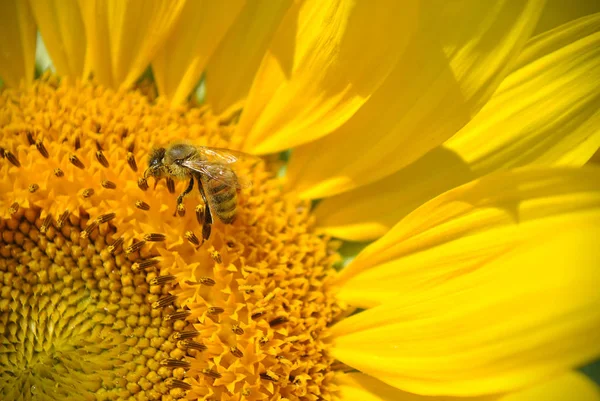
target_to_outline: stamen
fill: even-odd
[[[230,351],[234,356],[238,358],[242,358],[244,353],[235,346],[231,346],[233,347],[230,347]]]
[[[134,242],[128,247],[125,249],[125,253],[127,254],[131,254],[136,252],[140,250],[145,244],[145,242],[143,239],[142,241]]]
[[[272,372],[267,371],[267,372],[259,374],[262,379],[274,382],[276,382],[279,380],[277,376]]]
[[[217,282],[213,279],[209,277],[201,277],[199,280],[199,282],[203,285],[210,286],[214,286],[216,283]]]
[[[71,154],[69,157],[69,161],[75,166],[80,169],[84,169],[85,167],[85,166],[81,161],[75,154]]]
[[[149,233],[144,235],[144,240],[145,240],[149,242],[161,242],[166,240],[166,235],[159,233]]]
[[[169,359],[165,359],[160,362],[160,365],[164,366],[168,368],[179,368],[188,369],[192,366],[191,365],[190,363],[184,360]]]
[[[150,204],[149,206],[146,202],[138,200],[135,204],[137,208],[145,211],[150,210]]]
[[[205,375],[212,378],[217,379],[221,378],[222,376],[221,374],[208,368],[206,368],[201,371],[204,375]]]
[[[83,198],[87,198],[91,197],[95,193],[94,189],[90,188],[86,189],[82,192],[82,194]]]
[[[101,183],[102,187],[106,188],[107,189],[116,189],[117,187],[117,186],[114,182],[107,180],[103,180]]]
[[[177,212],[180,218],[181,217],[185,216],[185,207],[183,203],[181,203],[177,205]]]
[[[109,162],[104,155],[102,151],[103,150],[97,150],[96,153],[96,157],[98,161],[103,167],[107,168],[110,166],[109,163]]]
[[[173,336],[175,340],[191,339],[196,337],[201,334],[200,331],[195,330],[191,331],[176,332]]]
[[[160,299],[152,304],[152,308],[155,309],[163,308],[164,307],[171,304],[177,300],[177,296],[175,295],[168,295]]]
[[[61,229],[69,216],[70,213],[69,210],[65,210],[59,217],[56,224],[57,228]]]
[[[95,220],[86,226],[84,230],[80,232],[80,238],[88,238],[92,231],[98,227],[98,222],[99,221]]]
[[[281,317],[277,317],[269,322],[270,327],[272,328],[274,327],[288,322],[290,320],[286,317],[280,316]]]
[[[77,150],[81,148],[81,143],[79,135],[78,137],[77,135],[74,142],[74,146],[75,150]]]
[[[165,383],[168,388],[180,388],[184,390],[191,390],[192,386],[189,384],[181,380],[172,378],[165,379]]]
[[[161,262],[157,259],[148,259],[143,261],[134,263],[132,265],[132,270],[135,272],[147,269],[157,265]],[[139,241],[138,244],[140,243]]]
[[[13,202],[9,208],[9,214],[13,215],[17,213],[19,209],[19,205],[18,202]]]
[[[224,312],[224,309],[220,307],[209,307],[207,310],[207,314],[210,315],[218,315]]]
[[[54,175],[59,178],[64,176],[64,172],[59,168],[55,168],[54,171]]]
[[[138,170],[137,164],[135,160],[134,154],[130,151],[127,154],[127,161],[129,165],[134,172],[137,172]]]
[[[198,223],[198,224],[203,225],[204,223],[204,211],[205,209],[204,205],[200,204],[196,206],[195,210]]]
[[[52,216],[49,214],[47,214],[40,227],[40,233],[46,233],[50,226],[52,221]]]
[[[12,164],[17,167],[20,167],[21,165],[19,161],[15,155],[11,152],[9,151],[5,151],[5,156],[11,164]]]
[[[121,247],[124,241],[123,237],[120,237],[117,239],[107,248],[110,254],[114,255],[118,249],[120,247]]]
[[[49,154],[43,143],[41,139],[36,141],[35,145],[40,154],[45,158],[49,158]]]
[[[35,139],[34,141],[33,135],[31,131],[26,131],[26,137],[30,146],[35,144]]]
[[[172,275],[166,275],[164,276],[158,276],[150,280],[149,283],[151,285],[163,285],[176,279],[176,276]]]
[[[252,314],[251,317],[254,321],[255,320],[261,317],[267,313],[263,311],[259,311]]]
[[[39,189],[39,185],[34,183],[34,184],[29,185],[28,189],[30,193],[34,193]]]
[[[138,186],[142,191],[146,191],[149,187],[146,179],[142,177],[138,179]]]
[[[168,190],[171,194],[175,192],[175,184],[174,180],[169,177],[166,178],[167,188]]]
[[[200,242],[196,235],[191,231],[187,231],[184,235],[187,240],[192,244],[196,246],[200,246]]]
[[[106,214],[105,214],[98,216],[96,220],[100,224],[108,222],[112,220],[116,217],[116,213],[108,213]]]
[[[222,262],[222,258],[219,252],[215,250],[214,250],[210,252],[211,259],[212,258],[216,263],[221,264]]]
[[[201,343],[192,340],[186,339],[188,340],[182,340],[180,343],[181,346],[187,349],[194,349],[201,352],[206,350],[208,347]]]
[[[236,325],[232,326],[232,331],[237,335],[242,335],[244,334],[244,330],[239,325]]]
[[[187,310],[181,310],[183,311],[178,311],[164,317],[165,322],[166,321],[179,320],[185,320],[191,313],[191,311]]]

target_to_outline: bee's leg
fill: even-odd
[[[204,217],[203,220],[204,220],[202,230],[202,234],[203,240],[207,240],[210,236],[211,232],[211,226],[213,222],[212,218],[212,214],[210,208],[205,192],[200,179],[197,177],[198,188],[200,192],[205,205]]]
[[[179,205],[183,203],[183,201],[184,197],[192,191],[194,184],[194,179],[192,176],[191,178],[187,188],[178,196],[175,211],[173,216],[176,216],[178,209]]]

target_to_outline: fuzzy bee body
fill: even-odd
[[[249,181],[242,181],[231,166],[239,160],[253,157],[246,154],[225,149],[197,146],[184,143],[174,143],[166,147],[153,150],[148,159],[148,167],[144,173],[144,179],[152,176],[158,179],[165,177],[170,177],[182,180],[189,179],[189,184],[183,193],[178,196],[176,211],[183,199],[193,188],[195,179],[206,207],[206,213],[202,213],[203,237],[205,241],[210,235],[210,226],[213,221],[212,214],[225,224],[231,224],[235,221],[238,202],[238,191],[251,185]]]

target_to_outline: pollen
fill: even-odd
[[[234,224],[224,224],[214,217],[210,236],[203,235],[204,214],[209,213],[196,189],[177,207],[176,198],[187,186],[188,182],[168,180],[150,183],[141,177],[150,150],[177,140],[187,140],[198,146],[226,147],[235,141],[234,126],[225,124],[207,108],[182,107],[174,109],[161,99],[150,99],[135,91],[110,91],[90,82],[72,82],[46,75],[29,89],[5,89],[0,96],[0,268],[0,399],[147,400],[201,399],[222,400],[258,400],[277,399],[328,400],[335,397],[336,361],[329,355],[329,328],[347,312],[333,295],[334,264],[339,260],[333,241],[314,233],[314,218],[307,203],[282,192],[280,183],[265,162],[242,167],[253,185],[240,192]]]

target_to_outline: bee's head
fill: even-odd
[[[165,173],[164,168],[165,168],[164,164],[165,148],[154,148],[150,153],[148,159],[148,167],[144,173],[144,179],[152,176],[156,178],[162,177]]]

